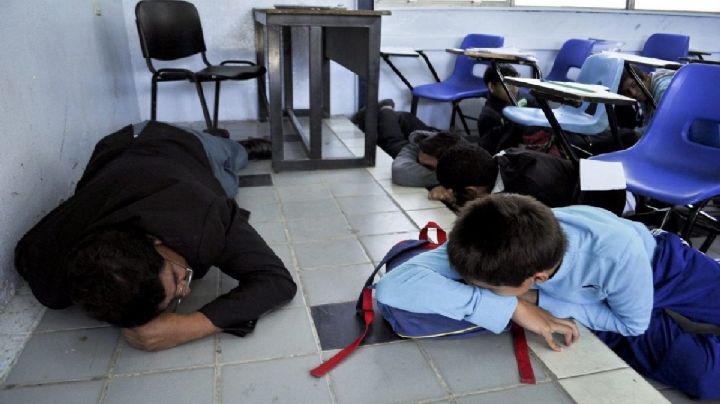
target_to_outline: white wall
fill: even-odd
[[[441,76],[448,76],[453,57],[444,52],[445,48],[458,45],[464,35],[471,32],[504,35],[506,45],[535,52],[543,72],[549,71],[557,51],[565,40],[574,37],[597,37],[625,42],[623,50],[638,51],[648,36],[656,31],[689,34],[692,48],[720,52],[720,15],[665,15],[647,12],[601,11],[579,11],[485,8],[457,8],[443,9],[397,7],[389,8],[393,14],[383,18],[382,45],[417,47],[433,50],[429,54]],[[244,2],[233,0],[191,0],[198,8],[202,20],[210,60],[216,62],[230,58],[255,60],[253,28],[251,13],[252,7],[267,8],[279,2],[275,0]],[[197,98],[192,87],[185,83],[164,83],[159,90],[158,119],[170,121],[189,121],[202,119]],[[143,118],[149,117],[150,95],[150,76],[140,52],[134,20],[134,0],[123,0],[131,58],[140,111]],[[224,84],[222,95],[220,119],[255,119],[257,112],[254,82]],[[340,66],[332,64],[331,113],[350,115],[355,111],[357,97],[354,86],[348,86],[355,77]],[[410,93],[385,63],[381,62],[380,98],[394,98],[400,109],[409,109]],[[302,106],[307,104],[306,48],[295,49],[295,87],[296,105]],[[432,77],[419,59],[395,59],[397,65],[414,85],[432,82]],[[419,116],[435,126],[447,127],[450,108],[444,105],[421,103]],[[355,6],[354,0],[317,0],[301,2],[306,4]],[[481,103],[469,100],[463,106],[468,112],[479,111]],[[206,96],[211,100],[212,90],[207,87]],[[296,43],[305,45],[301,34]]]
[[[13,249],[19,238],[47,212],[70,194],[85,165],[94,145],[99,138],[139,118],[135,88],[131,76],[127,41],[121,3],[111,0],[97,0],[102,16],[95,16],[92,0],[5,0],[0,5],[0,84],[0,142],[3,151],[0,166],[0,305],[12,295],[18,278],[13,265]]]

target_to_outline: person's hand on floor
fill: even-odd
[[[518,304],[512,318],[517,324],[530,331],[542,336],[553,351],[561,352],[564,349],[556,343],[553,337],[554,332],[564,335],[564,341],[566,346],[570,346],[580,338],[579,331],[574,321],[567,319],[558,319],[548,312],[522,299],[518,299]]]
[[[454,200],[454,196],[452,191],[440,185],[438,185],[431,189],[428,194],[428,200],[435,200],[440,201],[453,202]]]
[[[220,331],[222,330],[211,323],[201,312],[194,312],[189,314],[163,313],[154,319],[144,325],[132,328],[123,328],[122,333],[128,344],[135,348],[146,351],[157,351],[170,348]]]

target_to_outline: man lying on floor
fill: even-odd
[[[61,309],[77,304],[93,317],[123,328],[122,334],[130,345],[143,350],[162,350],[221,331],[243,336],[254,329],[256,320],[264,313],[290,300],[296,292],[296,286],[285,266],[248,222],[249,212],[239,208],[234,199],[238,184],[237,171],[247,164],[247,152],[237,142],[156,122],[128,126],[100,140],[72,196],[48,214],[21,239],[15,250],[15,264],[18,271],[28,282],[36,298],[48,308]],[[238,286],[194,312],[184,314],[174,313],[181,299],[189,295],[191,279],[204,277],[212,265],[238,281]]]

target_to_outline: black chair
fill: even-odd
[[[261,77],[265,72],[265,68],[257,66],[252,61],[238,60],[227,60],[218,65],[213,65],[208,61],[202,28],[198,12],[194,5],[188,2],[176,0],[145,0],[137,3],[135,10],[136,20],[142,52],[152,76],[151,99],[151,120],[156,120],[157,86],[158,82],[187,80],[194,83],[200,100],[208,133],[228,137],[228,131],[218,128],[218,109],[221,82],[227,80],[247,80]],[[201,55],[205,68],[196,72],[183,68],[164,68],[156,69],[153,65],[152,59],[167,61],[189,57],[197,54]],[[202,82],[215,82],[215,92],[214,115],[212,120],[205,100]]]

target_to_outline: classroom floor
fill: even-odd
[[[390,158],[381,151],[375,168],[272,173],[269,161],[252,162],[242,173],[237,203],[252,212],[250,221],[290,269],[299,287],[294,301],[262,318],[253,333],[244,338],[222,334],[159,353],[142,353],[125,344],[116,328],[89,319],[75,309],[48,312],[37,303],[26,287],[22,287],[0,317],[0,403],[313,403],[574,403],[692,403],[679,392],[646,382],[584,328],[580,342],[562,353],[551,352],[539,338],[528,334],[536,385],[520,385],[510,334],[480,336],[463,340],[399,340],[378,320],[367,343],[327,376],[316,380],[307,372],[358,336],[358,324],[353,314],[354,301],[373,266],[396,241],[417,237],[418,228],[431,219],[450,229],[454,217],[442,204],[427,200],[425,189],[397,187],[390,182]],[[326,120],[324,146],[331,155],[342,156],[362,149],[362,136],[347,119],[339,117]],[[191,311],[233,286],[219,271],[211,271],[205,278],[193,281],[193,295],[181,304],[181,311]],[[267,125],[253,122],[231,122],[226,125],[234,139],[267,134]],[[299,143],[286,146],[286,153],[292,156],[300,151]],[[712,255],[720,257],[720,241],[712,246]]]

